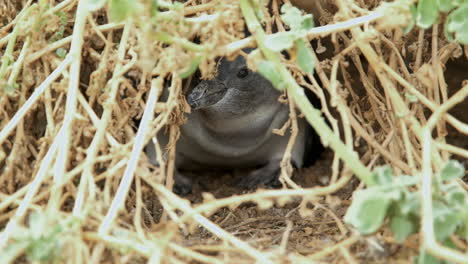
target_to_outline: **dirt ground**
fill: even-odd
[[[334,194],[318,200],[309,206],[311,214],[303,218],[298,211],[300,200],[294,200],[285,206],[276,205],[266,210],[260,210],[255,203],[243,204],[233,210],[226,208],[217,211],[210,219],[221,227],[262,250],[271,250],[280,246],[286,227],[290,225],[290,234],[286,248],[287,252],[292,252],[302,254],[310,254],[334,245],[343,240],[344,236],[337,224],[337,219],[342,219],[350,203],[352,194],[359,184],[358,179],[353,179],[343,188]],[[377,234],[360,240],[350,248],[358,263],[411,263],[411,256],[417,255],[419,244],[417,236],[412,236],[402,245],[395,242],[387,229]],[[237,188],[232,182],[237,177],[242,177],[245,171],[216,171],[212,172],[193,172],[194,184],[193,192],[185,197],[195,205],[203,202],[202,193],[210,193],[217,198],[223,198],[246,193],[253,191]],[[320,155],[313,165],[295,171],[293,180],[302,187],[307,188],[327,185],[331,176],[331,168],[333,160],[333,153],[330,149],[322,150]],[[219,240],[203,228],[199,228],[194,232],[181,238],[184,245],[207,253],[219,251],[221,246]],[[449,87],[460,87],[463,81],[468,79],[468,61],[463,57],[447,63],[445,75]],[[464,149],[468,149],[468,138],[449,125],[448,129],[447,142]],[[151,212],[154,222],[158,221],[162,211],[162,207],[157,201],[157,197],[150,195],[145,204]],[[462,122],[468,122],[468,100],[451,110],[451,114]],[[348,263],[335,253],[322,259],[323,263]],[[468,159],[454,156],[461,161],[468,167]],[[365,142],[360,149],[366,150]],[[269,186],[260,186],[261,189]]]
[[[239,189],[232,182],[246,174],[246,170],[191,172],[194,182],[192,193],[180,200],[161,190],[167,175],[143,159],[136,165],[135,176],[128,184],[128,191],[121,200],[126,209],[116,213],[110,233],[100,231],[124,181],[122,176],[139,129],[151,85],[142,72],[145,60],[126,68],[113,102],[114,109],[104,130],[108,135],[96,152],[88,173],[95,183],[93,205],[84,203],[80,213],[87,216],[76,220],[74,209],[80,193],[85,193],[83,201],[90,198],[81,183],[86,181],[84,164],[101,120],[93,120],[91,113],[101,118],[106,109],[110,89],[107,84],[122,64],[131,65],[134,56],[152,52],[141,47],[139,31],[129,33],[128,50],[121,57],[117,49],[125,34],[124,26],[110,23],[105,11],[98,11],[88,18],[99,26],[88,24],[83,33],[84,40],[78,90],[84,99],[78,103],[70,145],[70,163],[64,175],[71,177],[57,190],[52,175],[57,168],[51,166],[44,180],[22,214],[16,218],[20,207],[27,199],[25,186],[32,183],[49,149],[58,137],[59,128],[67,114],[65,108],[71,70],[51,84],[51,88],[28,112],[15,130],[0,143],[0,233],[5,234],[11,222],[17,219],[20,227],[10,234],[9,244],[20,247],[13,263],[30,263],[28,256],[30,248],[22,248],[17,234],[46,233],[67,219],[79,222],[78,227],[61,229],[55,246],[64,252],[61,261],[67,263],[68,255],[94,263],[146,263],[156,250],[162,250],[162,263],[253,263],[253,259],[242,246],[233,246],[233,239],[238,238],[265,256],[274,256],[276,263],[309,263],[302,256],[312,257],[318,263],[386,263],[409,264],[420,250],[420,236],[416,233],[400,244],[395,241],[387,225],[370,236],[362,236],[343,222],[343,217],[351,203],[353,192],[365,186],[354,176],[338,191],[312,198],[295,196],[272,199],[253,199],[241,204],[234,202],[226,206],[217,206],[215,211],[206,210],[190,220],[179,219],[196,214],[190,210],[202,207],[206,203],[271,190],[270,186],[260,186],[258,190]],[[390,103],[365,56],[355,51],[342,55],[337,78],[344,105],[357,111],[358,123],[370,131],[375,142],[403,162],[406,157],[384,143],[387,135],[377,121],[377,117],[392,121]],[[50,21],[49,27],[42,25],[45,32],[32,34],[33,44],[27,54],[39,56],[27,63],[19,76],[16,94],[5,96],[0,92],[0,133],[9,124],[24,102],[63,59],[57,51],[57,47],[69,49],[70,39],[59,46],[57,42],[72,36],[76,6],[72,1],[64,1],[71,5]],[[333,172],[334,151],[328,148],[320,151],[314,165],[294,171],[293,181],[304,189],[329,186]],[[351,33],[336,32],[338,40],[334,45],[328,37],[312,41],[325,76],[331,79],[333,58],[354,44]],[[443,69],[449,99],[468,79],[468,49],[465,45],[459,58],[449,58]],[[194,9],[198,3],[208,15],[213,11],[234,12],[233,22],[218,21],[221,26],[232,27],[221,35],[213,37],[201,28],[197,28],[206,39],[226,45],[245,36],[235,27],[241,16],[237,8],[213,9],[207,1],[189,1]],[[7,52],[7,37],[12,31],[14,18],[27,1],[8,1],[0,5],[0,56]],[[404,55],[404,63],[411,71],[412,80],[423,93],[427,92],[413,71],[415,49],[410,48],[418,39],[417,28],[399,40],[391,41],[392,34],[381,33],[382,38],[387,37]],[[365,164],[373,167],[393,162],[353,130],[353,147]],[[439,135],[449,144],[468,150],[468,137],[445,122],[448,135]],[[333,92],[327,84],[321,83],[331,115],[338,120],[338,129],[342,138],[345,125],[329,100]],[[450,110],[451,115],[468,125],[468,99]],[[431,34],[427,29],[423,39],[422,65],[431,63]],[[165,123],[175,122],[186,102],[178,98],[176,107],[170,112],[166,103],[159,106],[169,112]],[[183,60],[194,54],[179,54],[181,49],[170,49],[170,44],[160,44],[154,49],[168,51],[167,59],[176,54]],[[367,92],[362,83],[370,83],[381,106],[375,114],[370,109],[373,98]],[[43,226],[34,226],[26,212],[39,212],[47,216]],[[20,34],[12,53],[18,59],[26,37]],[[386,57],[391,51],[387,46],[371,43],[381,53],[382,61],[392,61]],[[355,55],[362,63],[368,80],[361,79],[358,68],[350,58]],[[205,216],[230,236],[210,231]],[[420,103],[415,103],[422,118],[428,118],[432,112]],[[382,1],[355,1],[371,11]],[[333,22],[333,12],[319,20],[322,26]],[[420,154],[421,146],[412,133],[414,152]],[[452,154],[452,158],[459,159],[468,169],[468,159]],[[449,45],[440,32],[440,46]],[[342,162],[336,169],[343,178]],[[297,69],[291,66],[290,71],[299,76]],[[358,98],[352,98],[344,91],[352,92]],[[56,32],[62,32],[57,40],[53,40]],[[211,258],[204,261],[198,253]],[[401,146],[401,135],[395,132]],[[56,5],[63,1],[49,1]],[[385,124],[392,129],[395,124]],[[424,94],[433,101],[431,94]],[[164,31],[174,25],[168,24]]]
[[[276,205],[266,210],[260,210],[255,203],[244,204],[233,210],[227,208],[217,211],[210,219],[221,227],[257,247],[267,251],[279,247],[287,225],[291,224],[290,235],[286,246],[287,251],[302,254],[311,254],[334,245],[343,240],[344,236],[337,224],[337,219],[342,219],[351,201],[352,192],[360,185],[357,179],[353,179],[343,188],[334,194],[319,200],[309,206],[311,210],[310,215],[302,217],[298,210],[300,203],[298,199],[284,206]],[[350,248],[358,263],[412,263],[411,256],[417,255],[419,244],[417,236],[412,236],[402,245],[398,244],[391,237],[389,231],[385,229],[377,234],[361,240]],[[186,197],[195,205],[203,202],[202,193],[208,192],[218,199],[246,193],[253,191],[237,188],[232,182],[237,177],[241,177],[246,171],[216,171],[214,172],[193,172],[194,184],[193,192]],[[319,186],[325,186],[330,182],[333,153],[330,149],[324,149],[313,165],[295,171],[293,180],[302,187],[307,188]],[[219,251],[221,247],[217,238],[201,227],[195,233],[187,235],[182,238],[182,243],[187,246],[207,253]],[[463,56],[458,59],[451,60],[446,64],[445,77],[448,83],[450,96],[454,93],[453,89],[461,86],[463,81],[468,79],[468,59]],[[448,126],[447,142],[464,149],[468,149],[468,138],[450,126]],[[468,102],[466,100],[450,111],[453,116],[463,122],[468,123]],[[147,200],[146,205],[150,208],[155,222],[157,222],[162,212],[162,207],[157,201],[157,197],[153,196]],[[349,263],[335,253],[322,259],[323,263]],[[468,159],[461,157],[453,156],[464,163],[468,168]],[[364,142],[358,150],[364,151],[367,147]],[[268,186],[261,186],[258,188],[268,188]]]

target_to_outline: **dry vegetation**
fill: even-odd
[[[203,77],[209,77],[217,57],[238,54],[243,47],[255,47],[258,40],[244,35],[244,12],[237,1],[188,0],[182,8],[161,1],[160,14],[151,13],[150,1],[137,1],[128,7],[130,18],[120,23],[109,22],[109,7],[99,8],[99,1],[92,2],[95,8],[88,8],[87,1],[26,1],[2,0],[0,4],[0,231],[0,262],[141,263],[312,263],[411,263],[424,240],[430,240],[431,222],[425,213],[432,214],[430,202],[423,205],[422,231],[398,243],[386,225],[368,237],[361,235],[342,221],[355,189],[365,187],[371,170],[380,165],[389,164],[396,175],[405,174],[421,178],[421,186],[414,186],[413,191],[431,189],[431,174],[440,170],[448,159],[457,159],[468,166],[468,101],[468,47],[445,40],[441,23],[426,30],[415,28],[405,35],[402,28],[411,18],[408,7],[402,2],[382,4],[378,1],[326,1],[313,9],[318,24],[306,33],[313,45],[317,62],[314,76],[302,72],[294,62],[294,51],[289,60],[282,58],[282,63],[297,83],[306,89],[310,89],[320,98],[322,114],[328,119],[330,129],[322,139],[330,147],[312,167],[304,169],[292,177],[287,154],[283,160],[281,178],[285,188],[247,192],[225,184],[233,175],[215,172],[199,176],[192,196],[180,198],[171,192],[174,148],[168,150],[170,159],[166,162],[160,157],[161,166],[155,168],[147,160],[142,148],[158,130],[169,128],[174,141],[178,135],[178,128],[189,109],[182,94],[185,83],[179,78],[193,71],[198,64]],[[286,91],[291,108],[291,120],[284,129],[296,130],[296,118],[317,118],[293,91],[299,86],[291,85]],[[265,8],[263,29],[268,34],[288,29],[280,17],[282,0],[272,0],[269,9]],[[461,251],[452,252],[436,243],[426,245],[440,250],[440,257],[461,263],[467,260],[468,242],[465,237],[452,235],[451,240]],[[159,101],[164,88],[169,90],[168,101]],[[467,191],[466,178],[455,181]],[[421,192],[425,201],[430,201],[430,192]],[[251,30],[255,23],[250,20],[247,25]]]

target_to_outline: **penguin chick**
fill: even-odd
[[[174,192],[181,194],[187,194],[192,190],[191,179],[183,175],[183,171],[196,171],[214,168],[222,169],[245,168],[254,168],[251,172],[240,179],[237,185],[246,188],[252,188],[261,184],[270,184],[277,181],[280,170],[280,163],[289,139],[289,134],[282,136],[271,133],[273,129],[281,128],[288,119],[289,115],[288,105],[280,103],[278,99],[281,93],[273,87],[269,81],[247,67],[245,58],[238,56],[233,62],[223,58],[218,67],[217,75],[212,80],[203,80],[191,90],[187,96],[187,100],[192,109],[191,113],[187,117],[187,122],[180,127],[180,136],[176,145],[176,166]],[[291,155],[291,161],[295,167],[302,167],[307,133],[306,120],[298,118],[299,130]],[[150,142],[146,151],[152,163],[156,163],[155,147]],[[159,142],[163,147],[168,143],[168,134],[162,130],[157,136]]]

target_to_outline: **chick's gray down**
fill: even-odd
[[[279,102],[280,92],[274,88],[270,82],[259,74],[248,69],[245,59],[239,55],[233,62],[223,58],[219,64],[216,76],[210,80],[203,80],[191,90],[187,96],[187,100],[192,109],[191,113],[187,117],[187,122],[180,127],[181,133],[176,145],[176,169],[174,177],[175,182],[174,191],[180,194],[185,194],[191,191],[191,179],[183,175],[184,171],[190,171],[205,170],[215,168],[227,169],[240,168],[252,168],[253,170],[237,182],[240,187],[252,188],[260,184],[268,184],[276,181],[280,171],[280,163],[289,139],[289,134],[282,136],[274,134],[271,130],[280,128],[287,122],[289,114],[288,106]],[[303,118],[298,118],[299,132],[292,152],[291,161],[295,167],[302,167],[308,129]],[[160,145],[163,150],[168,142],[168,131],[162,130],[157,136]],[[156,155],[154,146],[151,142],[146,149],[147,154],[151,162],[156,164]]]

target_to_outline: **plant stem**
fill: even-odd
[[[11,132],[22,119],[34,105],[39,99],[42,94],[49,86],[53,82],[64,72],[71,62],[71,57],[66,57],[65,59],[37,88],[35,88],[33,93],[28,99],[22,107],[17,111],[13,117],[7,124],[0,132],[0,143],[1,145]]]
[[[62,190],[62,188],[58,187],[63,180],[65,174],[68,161],[69,149],[72,125],[75,117],[76,111],[78,92],[78,88],[80,79],[81,53],[83,42],[84,30],[87,17],[89,13],[88,6],[88,0],[78,1],[75,24],[73,30],[72,42],[70,52],[67,57],[70,57],[72,63],[70,67],[70,76],[68,90],[66,95],[67,99],[65,107],[65,115],[63,120],[62,129],[64,130],[63,137],[56,136],[53,143],[59,141],[61,146],[58,150],[54,168],[54,190],[49,200],[50,208],[48,208],[53,210],[58,209]]]
[[[102,235],[107,234],[113,223],[118,213],[122,208],[127,197],[127,195],[134,177],[134,174],[141,156],[142,155],[142,151],[146,143],[147,143],[145,139],[150,130],[150,124],[153,117],[154,110],[158,97],[159,91],[163,89],[163,81],[159,77],[153,81],[149,92],[148,99],[144,112],[141,123],[136,135],[134,144],[131,152],[129,161],[114,198],[108,211],[99,228],[99,234]]]
[[[158,32],[154,35],[156,39],[156,40],[160,41],[166,44],[171,44],[175,43],[180,45],[184,48],[193,51],[202,52],[206,50],[206,47],[202,45],[196,44],[187,40],[183,38],[176,37],[169,34],[161,31],[162,32]]]

